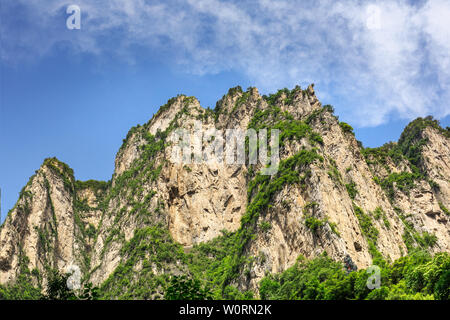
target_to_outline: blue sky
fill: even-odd
[[[55,156],[73,167],[77,179],[111,179],[115,155],[128,131],[134,125],[144,123],[171,97],[181,93],[197,96],[203,106],[212,106],[231,87],[241,85],[244,89],[254,85],[263,93],[275,92],[279,88],[315,83],[316,92],[323,104],[333,104],[340,119],[355,126],[357,138],[367,146],[374,147],[398,138],[405,125],[414,118],[430,114],[441,120],[443,126],[450,126],[450,3],[444,0],[426,1],[275,1],[257,0],[236,2],[211,0],[127,1],[122,0],[72,1],[2,0],[0,15],[1,38],[0,57],[0,184],[2,191],[2,221],[17,199],[20,190],[46,157]],[[66,29],[66,7],[76,3],[81,9],[81,30]]]

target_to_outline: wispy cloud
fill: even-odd
[[[7,0],[2,5],[2,41],[1,58],[4,63],[15,63],[19,60],[46,55],[57,45],[68,43],[75,52],[86,52],[101,56],[112,53],[133,62],[135,58],[134,49],[140,47],[163,53],[168,63],[175,64],[187,72],[198,74],[216,73],[225,70],[241,71],[258,87],[265,91],[272,91],[281,87],[292,87],[296,84],[316,83],[322,98],[328,102],[338,101],[339,107],[363,126],[377,125],[386,122],[392,114],[407,119],[430,114],[443,118],[450,113],[450,2],[446,0],[422,1],[420,5],[405,0],[389,1],[365,1],[349,0],[336,2],[331,0],[311,1],[227,1],[211,0],[127,1],[123,0],[75,1],[82,9],[82,29],[78,31],[65,30],[65,9],[69,3],[53,0],[43,1],[31,0]],[[22,20],[8,16],[12,10],[17,14],[22,13]]]

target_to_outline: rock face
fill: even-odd
[[[56,269],[63,271],[74,265],[80,266],[84,279],[113,292],[109,297],[119,297],[127,290],[123,284],[117,287],[117,278],[132,275],[130,281],[139,282],[140,275],[150,282],[162,274],[194,273],[191,251],[206,243],[210,245],[221,241],[223,232],[234,235],[240,244],[228,254],[252,258],[250,263],[237,264],[238,275],[229,281],[241,289],[256,289],[261,278],[269,272],[280,272],[293,265],[299,255],[311,258],[325,252],[338,261],[350,258],[361,269],[373,264],[373,257],[379,254],[389,261],[395,260],[418,246],[433,252],[450,251],[450,228],[448,210],[450,206],[450,133],[430,118],[414,120],[405,130],[398,143],[391,143],[376,149],[363,148],[355,138],[350,126],[339,122],[331,107],[320,105],[312,85],[305,89],[281,90],[276,94],[262,97],[254,87],[244,92],[239,87],[231,89],[217,104],[215,110],[203,109],[195,98],[181,95],[169,100],[148,123],[131,129],[116,157],[114,174],[110,182],[76,181],[71,168],[55,159],[47,159],[22,191],[16,206],[11,210],[0,230],[0,284],[14,283],[21,274],[26,274],[35,285],[45,286],[49,270]],[[272,176],[261,176],[261,164],[230,165],[223,162],[178,164],[170,161],[175,146],[170,135],[177,128],[192,129],[200,124],[203,130],[279,128],[281,140],[279,171]],[[162,289],[155,279],[154,290],[144,298],[157,298]],[[203,150],[212,142],[202,142]]]
[[[75,183],[71,169],[55,159],[47,159],[41,167],[22,190],[20,198],[1,228],[0,235],[0,260],[1,264],[0,281],[6,283],[15,279],[25,269],[32,270],[34,275],[43,274],[52,267],[65,272],[71,265],[84,266],[83,258],[89,250],[89,244],[84,241],[80,241],[85,226],[97,226],[99,222],[99,212],[87,210],[84,216],[77,212],[77,203],[83,200],[92,205],[98,200],[93,190],[80,188],[75,192]],[[46,276],[36,279],[46,282]]]

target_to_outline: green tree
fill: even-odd
[[[206,285],[202,286],[201,282],[198,280],[189,278],[183,275],[184,276],[172,276],[169,283],[164,296],[166,300],[212,300],[212,295],[210,289]]]
[[[44,297],[44,299],[49,300],[76,300],[77,298],[73,290],[69,289],[67,285],[67,281],[71,274],[69,273],[65,274],[61,274],[58,270],[52,270],[50,273],[47,286]]]
[[[446,270],[441,276],[435,286],[434,294],[436,299],[443,300],[450,300],[450,270]]]
[[[76,291],[71,289],[67,286],[67,281],[71,275],[71,273],[62,274],[57,270],[51,270],[50,273],[47,286],[45,293],[42,298],[46,300],[98,300],[100,296],[99,287],[94,287],[92,283],[88,283],[80,289]]]

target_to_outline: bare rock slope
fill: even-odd
[[[379,148],[365,148],[356,140],[351,127],[334,116],[332,107],[320,105],[312,85],[305,89],[282,90],[268,97],[260,95],[254,87],[244,92],[238,87],[231,89],[217,104],[214,110],[202,108],[196,98],[180,95],[169,100],[148,123],[131,129],[116,157],[114,174],[110,182],[76,181],[71,168],[54,158],[46,160],[22,191],[16,205],[9,213],[0,230],[0,284],[13,283],[23,275],[35,285],[44,286],[51,269],[64,271],[76,264],[81,270],[84,280],[99,285],[111,297],[132,297],[157,298],[161,296],[164,277],[169,274],[195,273],[206,278],[213,269],[224,284],[233,284],[241,289],[256,289],[260,279],[269,272],[280,272],[293,265],[299,255],[311,258],[324,252],[340,262],[349,257],[360,269],[369,266],[378,255],[391,262],[415,247],[421,247],[432,252],[450,251],[450,142],[448,129],[442,129],[435,120],[419,118],[408,125],[397,143],[389,143]],[[203,129],[280,129],[280,164],[278,172],[271,176],[260,175],[261,165],[229,165],[222,163],[175,164],[169,161],[174,147],[169,138],[172,131],[178,128],[191,129],[200,123]],[[142,282],[150,289],[142,291]]]

